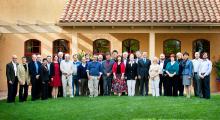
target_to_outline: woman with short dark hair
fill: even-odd
[[[171,53],[170,58],[171,61],[167,63],[165,70],[168,76],[167,77],[168,81],[167,79],[167,87],[168,93],[167,91],[168,96],[177,96],[178,90],[178,86],[177,75],[179,70],[179,66],[177,62],[175,60],[175,56],[176,55],[172,54]]]

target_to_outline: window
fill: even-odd
[[[103,54],[107,52],[110,52],[110,42],[108,40],[104,39],[97,39],[99,40],[95,40],[93,43],[93,53],[96,54]]]
[[[166,57],[169,57],[170,55],[171,54],[175,54],[179,52],[181,52],[181,42],[179,40],[173,39],[167,39],[169,40],[165,40],[163,44],[163,51]]]
[[[122,50],[123,52],[127,51],[129,53],[133,53],[139,50],[140,46],[139,45],[139,41],[134,39],[127,39],[123,41],[122,44]]]
[[[41,42],[39,40],[33,39],[29,39],[31,40],[27,40],[25,43],[25,51],[24,56],[26,56],[28,60],[30,60],[33,53],[34,54],[41,54]]]
[[[68,41],[64,39],[57,39],[59,40],[55,40],[53,43],[53,54],[57,54],[59,52],[64,52],[62,53],[66,54],[68,53],[69,55],[70,50],[69,45],[69,41]]]
[[[200,39],[193,41],[193,55],[192,55],[194,59],[194,53],[197,52],[204,53],[202,52],[207,52],[210,57],[210,42],[207,40],[203,39]]]

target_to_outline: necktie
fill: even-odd
[[[38,66],[37,62],[35,62],[36,72],[38,75]]]

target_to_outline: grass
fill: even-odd
[[[87,120],[98,119],[103,120],[132,119],[193,119],[216,120],[220,120],[220,95],[213,95],[211,99],[207,100],[194,97],[190,99],[183,97],[164,97],[154,98],[150,96],[148,97],[143,97],[139,96],[131,97],[124,96],[118,97],[118,96],[90,98],[86,97],[64,98],[59,98],[56,100],[51,99],[44,101],[39,100],[34,102],[30,101],[23,103],[16,102],[16,103],[9,104],[4,100],[0,101],[0,119],[3,120],[30,120],[34,119],[43,120],[70,120],[68,119],[75,120]]]

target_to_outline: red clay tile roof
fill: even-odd
[[[220,0],[68,0],[66,4],[62,15],[60,18],[59,23],[75,23],[73,24],[82,23],[140,23],[192,23],[190,24],[199,23],[220,23]]]

